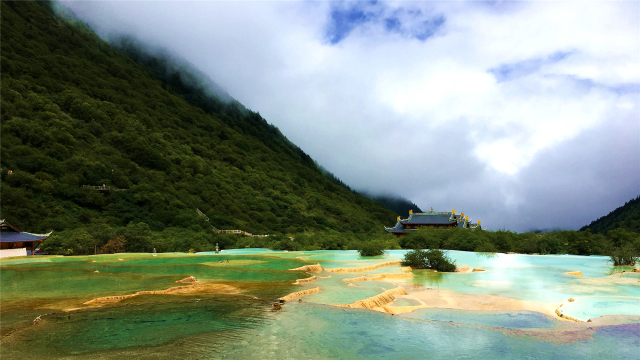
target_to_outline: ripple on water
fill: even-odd
[[[447,309],[420,309],[400,316],[402,317],[426,320],[462,323],[517,329],[550,328],[554,328],[558,321],[550,317],[537,312],[525,311],[474,311]]]
[[[227,344],[218,353],[232,359],[252,358],[269,359],[301,358],[310,359],[419,359],[432,358],[475,359],[481,358],[494,359],[532,358],[541,359],[573,359],[634,358],[638,350],[637,335],[628,335],[640,330],[638,326],[609,327],[595,333],[592,339],[557,345],[552,342],[538,341],[531,338],[508,335],[501,330],[475,325],[404,318],[367,310],[336,308],[307,303],[286,305],[283,313],[277,315],[267,327],[248,331],[250,340],[241,344]],[[520,324],[524,328],[545,321],[524,315]],[[620,332],[625,336],[619,337]]]
[[[563,314],[585,321],[605,315],[629,315],[640,316],[640,300],[636,297],[608,296],[580,296],[574,298],[575,302],[565,302],[561,308]]]

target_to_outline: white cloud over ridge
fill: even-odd
[[[636,2],[520,2],[516,3],[406,2],[359,3],[349,2],[70,2],[63,2],[107,38],[111,34],[126,33],[178,53],[207,74],[243,104],[265,117],[302,149],[352,187],[375,192],[388,192],[407,197],[423,208],[463,210],[493,229],[502,228],[520,231],[536,228],[577,228],[605,214],[640,193],[640,4]]]

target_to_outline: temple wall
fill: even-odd
[[[27,256],[27,249],[25,248],[20,248],[16,249],[4,249],[0,250],[0,256],[1,258],[8,257],[23,256]]]

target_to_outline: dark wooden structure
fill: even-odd
[[[481,229],[481,222],[479,221],[475,224],[471,223],[468,216],[465,216],[463,212],[461,215],[456,215],[454,209],[450,212],[435,212],[432,208],[429,212],[423,213],[414,213],[410,210],[409,218],[405,219],[397,218],[397,222],[395,226],[391,228],[384,227],[386,231],[393,234],[397,237],[405,236],[409,232],[416,231],[421,228],[452,229],[450,228],[457,227],[475,229]]]
[[[0,229],[0,249],[4,250],[9,249],[30,248],[31,252],[31,256],[35,254],[35,249],[36,245],[44,241],[52,232],[52,231],[46,234],[34,234],[20,231],[16,228],[4,220],[1,220]]]
[[[101,185],[103,186],[83,185],[83,188],[87,188],[89,189],[96,190],[103,194],[109,194],[113,191],[126,191],[129,189],[119,189],[113,186],[108,186],[105,184]]]

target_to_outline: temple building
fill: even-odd
[[[0,257],[17,256],[27,256],[27,248],[30,248],[31,254],[32,256],[34,254],[36,245],[44,241],[52,232],[45,234],[34,234],[25,232],[21,232],[16,228],[8,223],[4,220],[1,220],[0,229]]]
[[[435,212],[432,208],[429,212],[423,213],[414,213],[410,210],[408,219],[397,218],[397,222],[395,226],[391,228],[384,227],[386,231],[393,234],[398,237],[406,235],[406,233],[416,231],[422,228],[426,228],[449,229],[455,227],[474,229],[481,229],[481,223],[479,220],[476,224],[471,223],[468,216],[465,216],[463,212],[459,215],[456,215],[455,210],[448,212]]]

